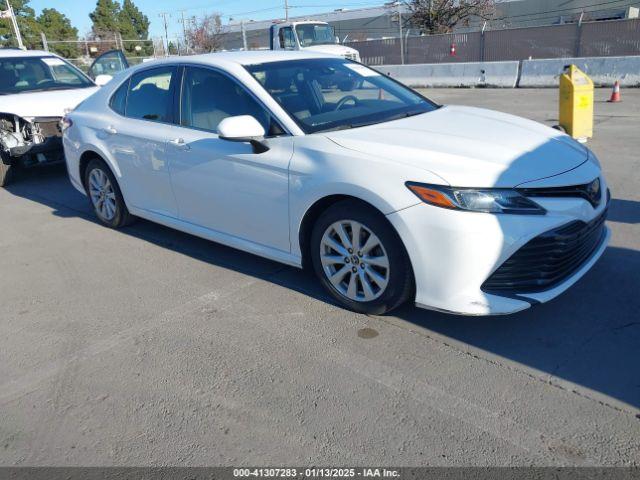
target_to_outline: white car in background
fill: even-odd
[[[597,158],[589,150],[561,132],[525,119],[484,109],[438,105],[380,73],[345,58],[304,52],[232,52],[162,60],[131,68],[79,106],[65,119],[63,141],[71,183],[88,196],[99,221],[110,227],[122,227],[137,216],[296,267],[312,265],[322,285],[339,304],[358,312],[382,315],[409,300],[429,309],[475,315],[508,314],[554,298],[585,274],[605,250],[610,232],[604,224],[609,195]],[[357,87],[345,94],[332,79],[356,75]]]
[[[106,84],[112,78],[107,75],[97,76],[94,81],[73,65],[57,55],[44,51],[26,51],[18,49],[0,49],[0,186],[7,184],[10,180],[14,169],[20,167],[29,167],[63,161],[60,122],[66,111],[70,110],[96,91],[100,85]],[[124,57],[120,51],[114,51],[100,57],[95,61],[90,70],[103,69],[108,65],[118,65],[118,71],[128,67],[121,63]],[[115,73],[113,69],[108,73]]]

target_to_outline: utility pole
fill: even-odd
[[[187,25],[185,17],[185,12],[186,10],[182,9],[184,10],[180,10],[181,16],[181,21],[183,28],[183,35],[185,48],[187,55],[189,49],[187,39]]]
[[[19,48],[24,50],[25,49],[22,38],[17,21],[14,11],[8,0],[6,0],[7,9],[9,12],[16,37],[18,44]]]
[[[284,0],[285,16],[285,20],[288,21],[289,19],[289,9],[288,0]]]
[[[168,25],[167,18],[171,18],[171,14],[168,12],[162,12],[158,14],[163,20],[165,33],[166,45],[165,56],[169,56],[169,46],[168,29]]]
[[[240,24],[241,30],[242,35],[243,47],[245,51],[248,50],[247,42],[246,31],[245,27],[244,20],[241,20]]]

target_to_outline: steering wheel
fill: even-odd
[[[334,109],[336,111],[341,109],[347,102],[352,101],[354,104],[354,106],[357,106],[359,102],[359,99],[353,95],[346,95],[338,101]]]

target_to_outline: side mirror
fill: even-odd
[[[110,81],[114,78],[110,75],[101,74],[96,77],[94,81],[97,85],[101,87],[104,86],[110,82]]]
[[[220,122],[217,128],[219,137],[224,140],[239,142],[247,142],[251,144],[255,153],[263,153],[269,150],[269,147],[265,144],[263,140],[266,133],[262,125],[253,117],[249,115],[241,115],[239,116],[227,117]]]

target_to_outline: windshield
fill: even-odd
[[[76,68],[58,57],[24,57],[0,58],[0,94],[17,94],[25,92],[43,91],[90,87],[94,84]]]
[[[379,123],[432,111],[438,106],[413,91],[376,71],[358,63],[336,57],[276,62],[249,66],[246,69],[258,80],[267,91],[298,124],[305,133],[312,133],[331,130],[351,128]]]
[[[326,24],[298,24],[295,28],[301,47],[307,47],[317,45],[335,44],[334,28]]]

